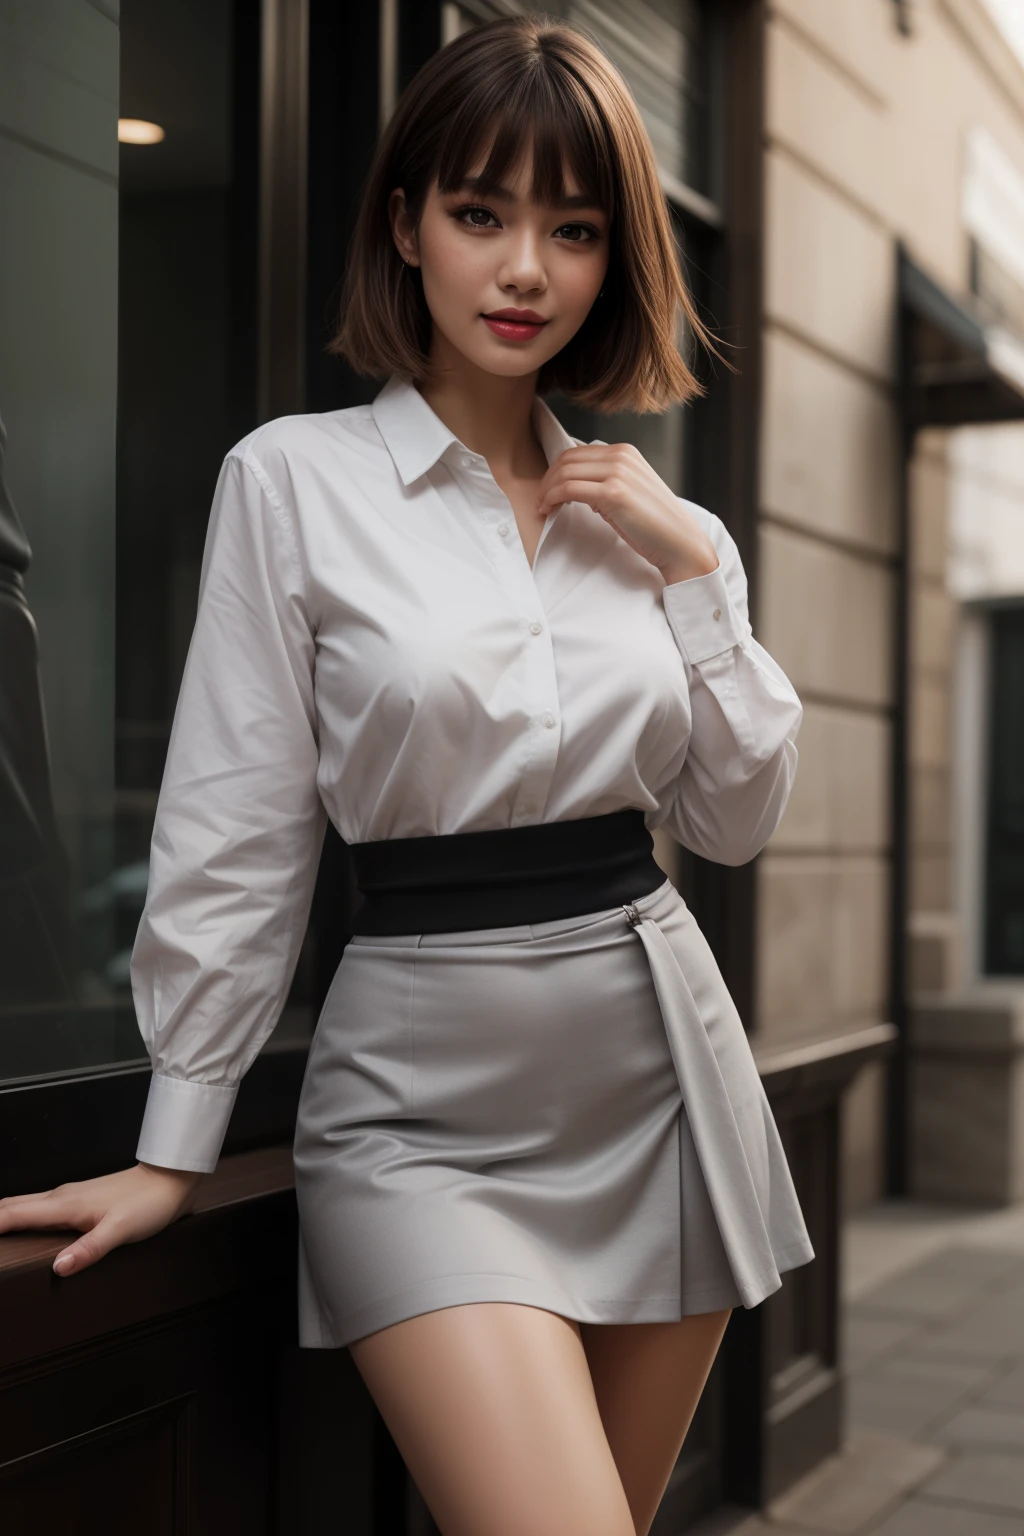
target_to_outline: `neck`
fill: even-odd
[[[543,454],[531,420],[538,371],[514,377],[493,374],[482,369],[446,345],[431,354],[438,367],[437,378],[420,391],[439,418],[469,450],[486,458],[496,478],[506,471],[512,474],[528,474]]]

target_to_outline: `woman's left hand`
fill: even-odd
[[[667,585],[712,572],[720,563],[712,541],[633,444],[620,443],[611,445],[579,445],[565,450],[552,462],[542,480],[537,504],[539,512],[546,517],[564,502],[583,502],[600,515],[629,546],[660,571]]]

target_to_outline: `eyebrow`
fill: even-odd
[[[466,177],[454,191],[471,191],[483,195],[488,193],[503,200],[514,202],[518,200],[514,192],[503,185],[487,185],[481,177]],[[588,193],[581,193],[560,199],[553,206],[563,209],[580,208],[597,208],[601,206],[598,200]]]

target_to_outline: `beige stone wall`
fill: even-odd
[[[951,713],[953,698],[954,640],[957,605],[949,593],[947,579],[951,473],[946,432],[919,433],[910,478],[910,530],[912,553],[909,598],[909,830],[911,853],[909,877],[909,986],[912,994],[946,989],[957,983],[959,950],[953,884],[953,823],[952,800],[953,740]]]
[[[797,784],[786,817],[759,863],[758,1016],[763,1038],[775,1042],[823,1038],[886,1017],[891,834],[889,773],[894,676],[893,634],[899,463],[894,393],[895,239],[955,293],[967,290],[968,244],[959,219],[963,137],[968,128],[983,123],[1024,169],[1024,76],[978,0],[916,0],[914,37],[900,36],[890,0],[776,0],[769,6],[766,139],[765,386],[761,450],[760,634],[801,691],[806,711]],[[914,471],[915,547],[922,555],[913,583],[912,790],[915,845],[913,896],[915,911],[939,913],[950,906],[949,767],[950,612],[938,575],[946,537],[942,440],[932,433],[921,445]],[[864,1075],[848,1103],[845,1137],[846,1201],[853,1205],[872,1199],[881,1188],[883,1075]]]

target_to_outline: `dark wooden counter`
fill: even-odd
[[[228,1156],[202,1187],[195,1211],[148,1241],[118,1249],[81,1274],[59,1279],[51,1261],[69,1239],[64,1231],[0,1237],[0,1527],[7,1536],[103,1531],[105,1536],[231,1536],[328,1531],[369,1536],[375,1444],[381,1438],[378,1417],[346,1350],[301,1352],[296,1347],[295,1279],[298,1232],[289,1146]]]

